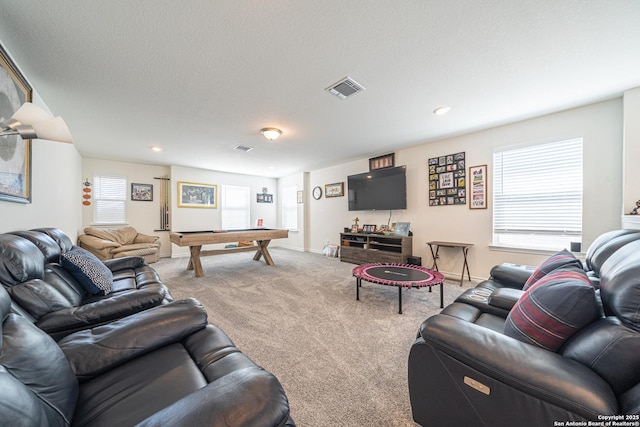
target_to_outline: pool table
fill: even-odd
[[[189,246],[190,252],[190,257],[187,270],[195,270],[195,276],[200,277],[204,276],[201,260],[201,256],[207,256],[224,254],[233,252],[252,251],[256,251],[253,260],[259,260],[263,257],[267,265],[275,265],[269,253],[267,247],[272,239],[283,238],[288,238],[288,230],[259,228],[254,229],[234,230],[227,231],[223,230],[197,231],[175,232],[170,233],[170,241],[179,246]],[[251,241],[256,243],[255,245],[221,249],[207,250],[203,251],[202,246],[208,244],[230,243],[235,242],[246,242]]]

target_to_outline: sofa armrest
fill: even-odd
[[[617,400],[610,387],[601,377],[584,365],[553,352],[521,342],[490,329],[446,315],[435,315],[423,322],[417,343],[421,340],[433,349],[466,366],[469,370],[492,379],[497,387],[506,388],[492,391],[493,407],[497,408],[508,395],[517,392],[581,416],[594,419],[600,414],[615,414],[618,410]],[[426,363],[416,369],[428,370],[437,368]],[[528,415],[523,413],[518,416],[525,417]]]
[[[112,248],[121,246],[121,244],[117,242],[98,238],[90,235],[85,234],[79,236],[78,239],[79,243],[99,250],[108,248]]]
[[[294,425],[289,416],[289,404],[283,388],[277,379],[268,372],[256,367],[252,367],[235,371],[188,395],[144,420],[136,425],[147,427],[163,427],[169,425],[223,427],[229,426],[229,420],[233,420],[233,426],[251,426],[255,425],[274,426]]]
[[[199,302],[190,298],[177,301],[134,314],[104,325],[80,331],[67,336],[58,342],[79,380],[85,380],[163,346],[179,341],[198,330],[204,328],[207,323],[207,314]]]
[[[53,336],[59,337],[80,329],[84,329],[90,326],[121,318],[162,304],[166,297],[167,292],[166,288],[159,284],[150,284],[135,290],[125,291],[115,293],[106,298],[99,299],[76,307],[67,308],[47,313],[38,319],[37,326]]]
[[[522,289],[524,285],[536,268],[525,266],[521,266],[505,263],[495,266],[491,269],[490,274],[491,278],[507,287]]]
[[[120,270],[130,269],[134,269],[142,267],[145,263],[144,257],[136,256],[129,256],[125,257],[117,258],[102,261],[113,273]]]
[[[499,288],[493,291],[488,298],[488,303],[489,305],[510,311],[516,303],[525,292],[519,289],[518,289],[508,288]]]
[[[157,243],[159,247],[159,236],[155,236],[147,235],[140,233],[138,233],[134,240],[134,243]]]

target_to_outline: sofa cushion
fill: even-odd
[[[565,249],[564,249],[549,257],[541,264],[536,269],[525,283],[523,289],[525,291],[544,276],[557,269],[567,266],[574,266],[582,269],[582,264],[572,253]]]
[[[78,247],[74,247],[73,249],[61,255],[61,264],[67,270],[81,283],[88,293],[93,294],[101,294],[105,295],[111,292],[112,288],[113,276],[111,270],[94,255],[87,251]]]
[[[566,267],[553,271],[540,279],[526,291],[510,311],[506,321],[504,331],[507,336],[556,352],[572,335],[596,319],[600,313],[596,298],[595,290],[582,269],[571,267]]]
[[[125,227],[114,229],[106,229],[94,227],[88,227],[84,230],[86,234],[94,236],[101,239],[117,242],[121,245],[126,245],[133,244],[138,233],[135,228],[131,227]]]

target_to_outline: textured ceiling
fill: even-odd
[[[640,85],[640,0],[439,0],[326,0],[254,1],[136,0],[87,1],[83,0],[0,0],[0,40],[54,114],[64,116],[82,156],[134,162],[178,165],[274,177],[311,170],[452,136],[619,96],[623,91]],[[343,101],[323,91],[326,87],[349,75],[367,90]],[[281,128],[283,136],[270,143],[258,131],[269,126]],[[447,116],[434,116],[431,111],[444,104],[452,108]],[[255,148],[247,153],[231,150],[237,143]],[[152,144],[164,148],[160,154],[149,151]]]

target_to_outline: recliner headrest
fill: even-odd
[[[600,293],[606,314],[613,314],[622,320],[627,326],[640,331],[640,240],[636,240],[621,247],[610,256],[601,268]]]
[[[585,262],[588,271],[592,270],[599,274],[600,267],[604,264],[610,255],[618,249],[628,243],[636,240],[640,240],[640,230],[626,229],[620,229],[607,232],[599,236],[590,246],[587,251],[585,258]]]
[[[44,255],[45,263],[56,262],[58,264],[61,253],[61,248],[58,243],[46,234],[41,232],[31,230],[29,231],[18,231],[9,233],[25,238],[36,245]]]
[[[62,230],[55,228],[47,227],[39,228],[31,230],[40,232],[45,234],[52,238],[60,247],[62,253],[69,251],[74,245],[70,238]]]
[[[44,275],[44,255],[34,243],[22,237],[12,234],[0,234],[0,283],[5,286],[11,286],[33,279],[43,279]]]

